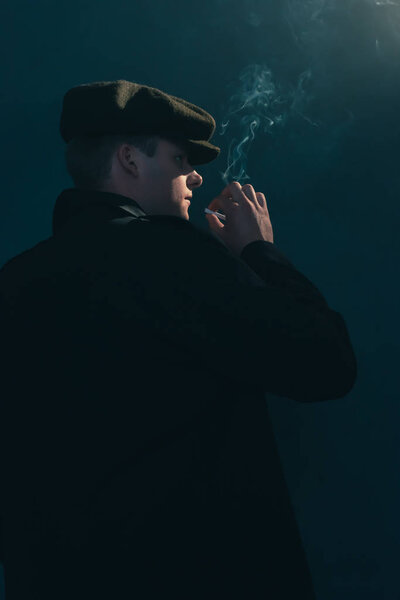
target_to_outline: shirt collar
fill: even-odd
[[[139,218],[146,217],[146,214],[136,201],[132,199],[122,195],[109,192],[93,190],[83,190],[76,188],[69,188],[62,191],[57,198],[54,208],[52,221],[53,235],[57,234],[64,226],[67,222],[87,209],[93,210],[98,206],[106,206],[115,208],[115,216],[133,216]]]

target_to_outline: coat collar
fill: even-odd
[[[54,208],[52,222],[53,235],[57,234],[64,226],[67,222],[87,209],[93,210],[97,207],[102,206],[111,207],[115,209],[115,216],[133,216],[139,219],[146,217],[146,214],[135,200],[115,193],[100,191],[93,191],[81,190],[77,188],[69,188],[62,191],[57,198]]]

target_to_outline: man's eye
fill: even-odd
[[[184,158],[183,155],[176,155],[175,158],[178,158],[182,160],[182,162]]]

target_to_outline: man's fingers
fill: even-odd
[[[266,205],[266,199],[264,194],[259,192],[256,192],[256,196],[258,201],[260,205],[260,206],[265,207]]]
[[[210,229],[216,233],[221,233],[221,232],[224,228],[224,226],[216,215],[211,215],[207,212],[205,215],[207,219]]]
[[[257,202],[257,198],[256,193],[253,186],[249,184],[246,184],[242,186],[242,191],[246,196],[246,197],[254,203]]]
[[[230,203],[235,202],[239,203],[246,199],[246,195],[242,191],[242,187],[239,182],[233,181],[224,188],[219,195],[214,198],[208,206],[209,210],[217,210],[218,208],[222,208],[223,201],[227,199]],[[228,208],[229,211],[229,205]]]
[[[241,187],[242,187],[238,181],[233,181],[226,185],[226,186],[221,192],[218,196],[227,197],[231,196],[239,191],[241,191]]]
[[[211,210],[221,212],[225,214],[230,214],[240,204],[233,199],[229,197],[217,196],[213,200],[208,207]]]
[[[209,209],[214,211],[221,210],[226,214],[235,210],[235,206],[243,204],[247,200],[258,206],[265,208],[266,206],[266,201],[264,193],[256,192],[251,184],[240,185],[239,182],[233,181],[225,187],[219,195],[214,198],[208,206]]]

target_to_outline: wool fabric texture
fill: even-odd
[[[65,143],[78,136],[95,136],[111,134],[153,135],[180,138],[185,145],[189,162],[194,165],[208,163],[215,159],[220,154],[220,148],[208,142],[216,130],[216,123],[213,116],[199,106],[150,86],[124,80],[87,83],[73,87],[64,96],[60,124],[60,132]]]

